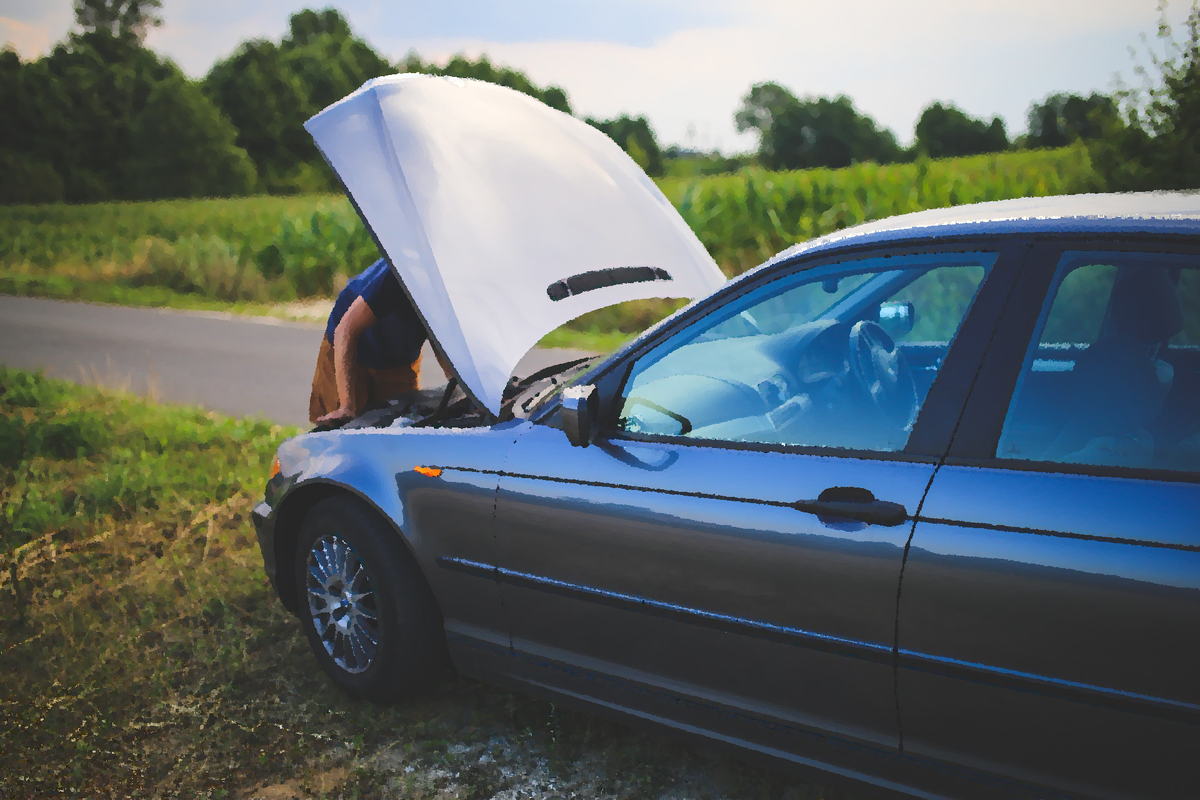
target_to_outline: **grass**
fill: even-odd
[[[657,796],[669,790],[688,797],[803,798],[846,796],[781,774],[463,678],[447,677],[429,694],[386,709],[350,701],[320,674],[297,624],[281,607],[267,583],[249,519],[277,444],[296,431],[257,420],[237,420],[191,408],[156,406],[133,398],[0,367],[0,751],[0,797],[378,797],[490,797],[501,791],[548,796],[576,793],[625,797]]]
[[[299,299],[331,297],[349,277],[378,257],[378,252],[345,197],[310,196],[166,201],[160,202],[0,207],[0,293],[133,305],[281,314],[280,305]],[[1098,190],[1100,184],[1083,147],[1019,152],[893,165],[859,164],[844,169],[771,172],[755,168],[722,175],[665,178],[658,183],[727,275],[736,275],[795,243],[862,222],[917,210],[990,200]],[[549,345],[602,350],[671,312],[676,304],[639,302],[576,320],[556,332]]]

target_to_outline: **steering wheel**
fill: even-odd
[[[861,320],[852,326],[849,336],[849,360],[850,370],[856,380],[865,391],[874,406],[888,423],[902,430],[912,424],[918,412],[918,400],[912,372],[905,358],[892,339],[878,323],[868,320]]]

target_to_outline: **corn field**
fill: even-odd
[[[275,302],[332,295],[344,280],[378,257],[376,248],[345,197],[307,196],[165,201],[145,203],[0,207],[0,292],[43,294],[39,287],[59,286],[56,296],[70,295],[72,287],[101,283],[130,287],[157,287],[180,294],[224,301]],[[726,175],[660,181],[660,186],[726,273],[736,275],[792,244],[862,222],[917,210],[990,200],[1071,193],[1098,189],[1100,184],[1082,147],[881,166],[867,162],[844,169],[778,172],[750,169]]]

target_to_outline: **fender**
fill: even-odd
[[[287,441],[278,449],[280,471],[267,485],[265,502],[253,511],[266,569],[284,606],[295,614],[295,591],[292,578],[294,542],[306,513],[318,502],[340,492],[358,497],[388,521],[418,564],[444,612],[459,605],[446,595],[454,590],[443,581],[434,563],[440,555],[493,556],[494,543],[490,525],[499,471],[512,444],[530,422],[514,421],[494,426],[464,429],[364,429],[306,434]],[[461,466],[473,470],[446,477],[416,471],[428,465]]]

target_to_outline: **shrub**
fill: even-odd
[[[265,282],[252,263],[246,250],[239,254],[226,242],[217,236],[202,236],[194,234],[172,244],[158,237],[148,237],[141,240],[127,277],[128,282],[135,286],[159,286],[183,293],[190,293],[221,300],[237,300],[249,297],[256,298],[262,296],[266,287]]]

